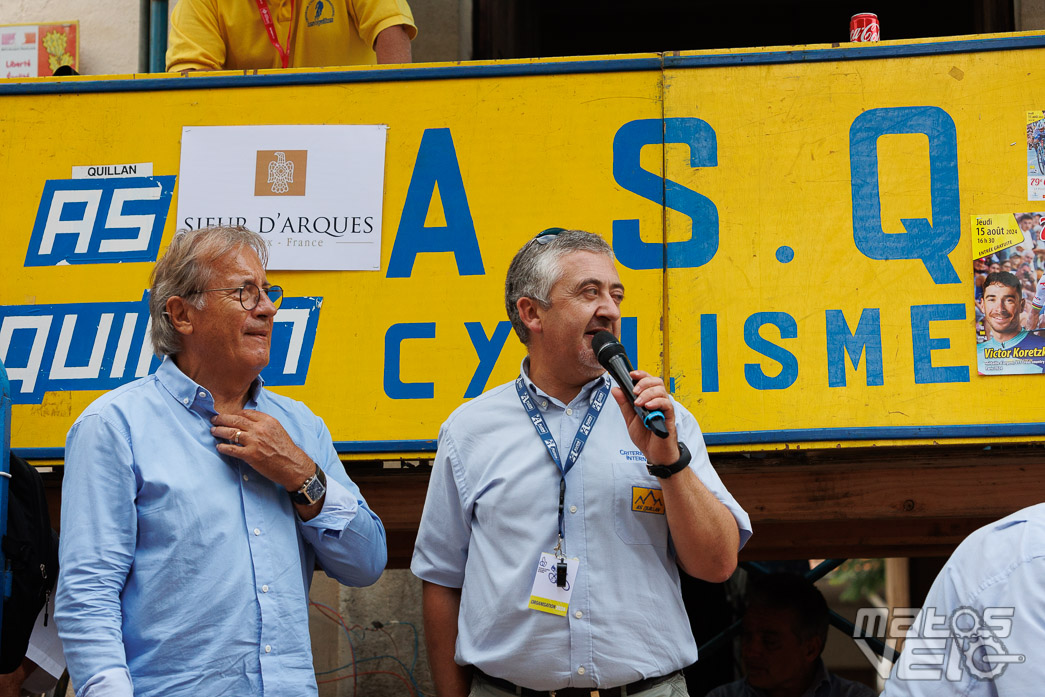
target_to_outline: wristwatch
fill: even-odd
[[[317,464],[315,474],[308,478],[297,491],[289,492],[291,499],[295,504],[306,505],[313,505],[322,499],[326,492],[326,476],[322,469]]]
[[[650,475],[663,479],[669,478],[674,474],[684,469],[690,464],[692,456],[689,450],[682,441],[678,441],[679,458],[675,463],[668,465],[653,465],[647,464],[647,469]]]

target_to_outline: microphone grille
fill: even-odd
[[[609,350],[607,355],[612,355],[617,352],[611,350],[614,344],[623,352],[623,348],[611,332],[603,330],[595,334],[592,339],[592,349],[598,359],[607,348]]]

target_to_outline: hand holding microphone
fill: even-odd
[[[592,348],[597,360],[610,374],[617,383],[641,419],[644,426],[656,436],[666,439],[669,435],[665,421],[664,414],[658,410],[650,411],[640,406],[635,405],[634,383],[630,375],[633,369],[622,344],[608,331],[599,331],[592,339]]]

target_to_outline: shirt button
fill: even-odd
[[[242,477],[244,481],[248,481],[249,480],[249,476],[246,474],[242,474],[244,475]]]
[[[189,398],[185,398],[182,400],[184,404],[189,404],[190,400]]]
[[[547,406],[548,402],[545,400],[546,401],[542,401],[541,404],[542,408],[548,407]]]
[[[575,617],[580,620],[583,616],[583,612],[579,610],[578,609],[575,613]]]
[[[267,593],[269,592],[269,588],[268,585],[263,585],[262,588],[263,593]]]
[[[271,650],[271,645],[266,645],[264,649],[266,653],[270,653],[272,649]]]
[[[576,513],[577,511],[577,507],[574,505],[570,507],[570,512],[572,513]]]
[[[255,536],[259,536],[260,534],[260,530],[259,528],[255,528],[254,527],[253,532]]]
[[[572,408],[567,408],[566,410],[566,414],[568,415],[572,415],[573,411]]]
[[[585,668],[582,666],[577,669],[577,673],[580,675],[586,674],[585,673]]]
[[[208,395],[207,394],[205,391],[200,391],[199,393],[199,397],[204,398]]]

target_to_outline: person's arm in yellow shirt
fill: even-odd
[[[385,29],[378,34],[374,47],[377,57],[378,64],[412,63],[411,40],[405,25],[396,25]]]

